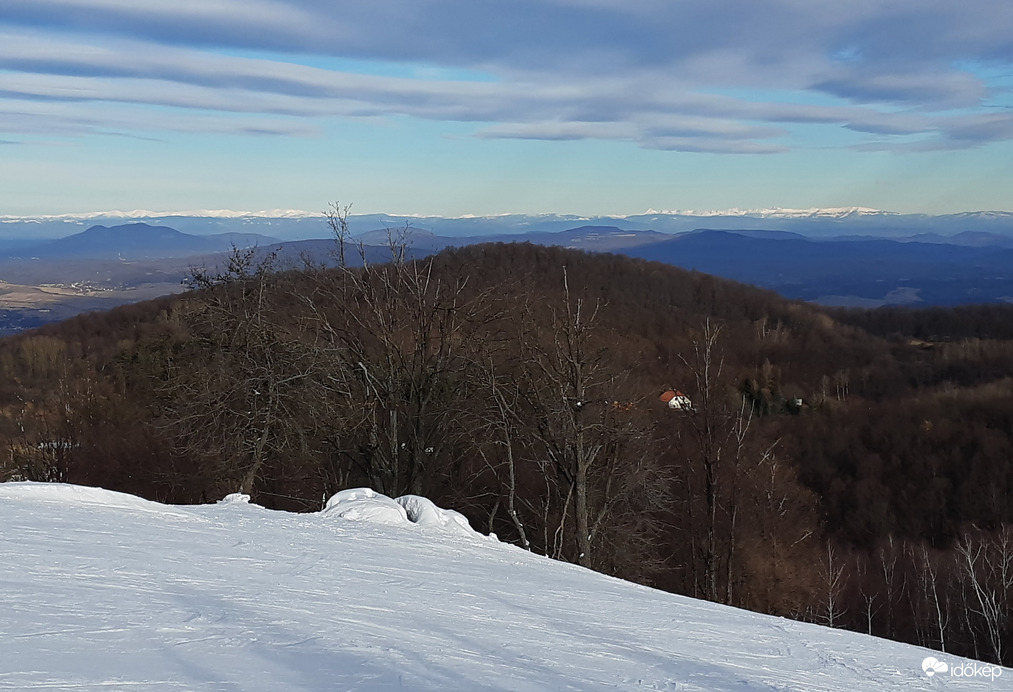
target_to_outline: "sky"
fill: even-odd
[[[1013,2],[996,0],[369,0],[5,0],[0,3],[0,215],[36,215],[113,210],[286,209],[324,210],[330,202],[351,203],[355,212],[457,216],[512,213],[633,214],[656,210],[866,207],[906,213],[1013,210]]]

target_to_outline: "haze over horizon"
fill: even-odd
[[[506,7],[456,0],[345,2],[290,0],[125,3],[114,0],[6,0],[0,10],[0,216],[36,216],[118,209],[320,209],[333,199],[355,202],[355,212],[439,216],[554,213],[625,216],[653,210],[805,209],[858,207],[927,214],[1010,209],[1013,175],[1013,7],[1001,0],[860,2],[712,1],[523,0]]]
[[[180,217],[233,218],[249,217],[270,218],[308,218],[325,216],[326,211],[311,211],[303,209],[163,209],[159,210],[143,209],[108,209],[46,214],[0,214],[0,220],[58,219],[77,220],[100,219],[146,219]],[[577,219],[615,218],[621,219],[645,215],[720,216],[758,216],[763,215],[778,216],[876,214],[893,215],[897,212],[861,207],[790,209],[786,208],[722,209],[648,209],[629,214],[582,214],[574,212],[546,212],[531,215],[570,217]],[[492,218],[506,216],[526,216],[520,212],[506,212],[495,214],[482,214],[466,213],[455,216],[436,214],[390,213],[394,217],[441,218]],[[348,204],[350,217],[383,214],[378,212],[360,214]],[[985,213],[993,212],[1006,213],[999,210],[973,210]]]

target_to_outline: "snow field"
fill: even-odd
[[[412,495],[392,500],[365,488],[341,492],[316,515],[269,511],[235,495],[213,506],[167,506],[122,494],[72,485],[0,484],[0,690],[207,690],[212,692],[298,690],[828,690],[1009,689],[1006,680],[929,678],[921,665],[929,654],[953,664],[963,660],[907,645],[733,609],[649,589],[537,556],[472,531],[463,516]]]

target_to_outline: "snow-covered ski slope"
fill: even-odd
[[[1001,677],[925,675],[921,662],[931,654],[952,667],[962,660],[898,643],[752,613],[664,593],[536,556],[466,529],[455,513],[444,513],[419,498],[396,504],[386,497],[346,492],[320,514],[293,514],[268,510],[230,496],[232,501],[203,506],[167,506],[119,493],[77,486],[12,483],[0,485],[0,690],[198,690],[207,692],[385,690],[905,690],[929,689],[994,690],[1013,688],[1013,670],[996,668]]]

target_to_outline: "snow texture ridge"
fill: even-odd
[[[337,493],[321,513],[297,514],[267,510],[238,495],[216,504],[169,507],[119,493],[75,486],[16,483],[0,485],[0,690],[92,690],[245,692],[379,690],[764,690],[824,692],[937,689],[1006,690],[1013,670],[1003,669],[1001,679],[949,679],[940,665],[922,666],[930,655],[954,671],[964,660],[917,647],[734,609],[649,589],[538,556],[474,533],[452,512],[413,495],[392,500],[365,488]]]
[[[57,483],[11,482],[0,484],[0,502],[15,500],[58,504],[65,506],[69,509],[76,506],[91,506],[109,509],[140,511],[188,519],[191,515],[175,507],[143,499],[134,495],[92,487]]]

